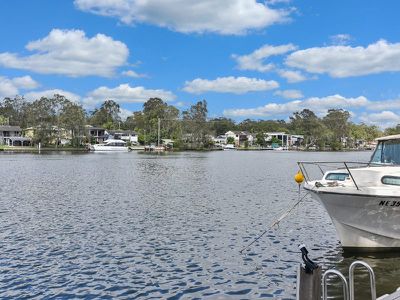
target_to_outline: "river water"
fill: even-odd
[[[329,217],[320,205],[309,197],[286,219],[243,254],[238,252],[298,200],[298,188],[293,179],[299,160],[331,160],[368,161],[371,152],[333,153],[219,151],[221,152],[190,152],[161,155],[148,155],[139,153],[37,154],[0,154],[0,298],[75,299],[252,299],[260,298],[295,299],[296,268],[301,260],[298,245],[305,242],[310,252],[310,257],[326,268],[335,267],[347,274],[348,265],[358,257],[371,264],[376,273],[378,295],[393,291],[400,283],[400,254],[392,253],[377,255],[359,256],[343,252]],[[356,285],[362,299],[368,295],[367,275],[361,275],[365,283]],[[333,287],[330,292],[337,295],[341,289]]]

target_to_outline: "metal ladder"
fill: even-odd
[[[376,300],[376,288],[375,277],[373,269],[366,263],[362,261],[355,261],[350,265],[349,270],[349,285],[344,275],[340,272],[336,270],[328,270],[324,273],[322,278],[323,284],[323,300],[328,300],[328,284],[327,280],[330,275],[334,275],[338,277],[341,281],[343,286],[343,294],[345,300],[354,300],[354,271],[357,266],[361,266],[365,267],[368,271],[370,280],[371,296],[371,300]]]

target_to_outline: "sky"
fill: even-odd
[[[239,122],[247,118],[256,119],[288,120],[294,112],[307,108],[322,116],[331,108],[342,108],[350,111],[353,122],[374,125],[384,128],[400,123],[400,21],[398,17],[400,2],[395,0],[379,1],[246,0],[1,0],[0,4],[0,98],[21,95],[31,102],[43,96],[50,97],[56,93],[65,95],[68,99],[81,103],[85,109],[91,111],[109,98],[120,104],[122,117],[127,117],[134,111],[141,110],[144,102],[152,97],[158,97],[182,110],[203,99],[208,103],[209,117],[227,117]]]

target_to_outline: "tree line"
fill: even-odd
[[[125,120],[120,118],[121,109],[118,103],[113,100],[105,100],[100,107],[90,111],[85,110],[81,104],[72,101],[61,95],[55,95],[51,98],[43,97],[32,102],[18,96],[14,98],[4,98],[0,103],[0,124],[16,125],[22,128],[35,127],[34,143],[40,142],[46,144],[54,140],[55,128],[63,128],[71,133],[73,146],[78,146],[90,140],[85,131],[85,125],[89,124],[107,129],[131,130],[137,132],[141,144],[157,143],[158,125],[160,121],[160,138],[165,139],[173,139],[176,147],[184,149],[193,149],[208,148],[213,146],[210,136],[222,135],[231,130],[238,131],[247,131],[255,137],[255,143],[261,146],[266,145],[264,132],[284,132],[304,136],[304,148],[316,147],[322,149],[327,146],[334,150],[338,150],[344,147],[356,147],[359,140],[370,141],[381,135],[400,133],[400,124],[395,127],[386,129],[382,132],[378,127],[364,124],[355,124],[350,121],[350,113],[342,109],[329,109],[324,117],[319,117],[310,109],[294,112],[288,121],[282,120],[257,120],[247,119],[238,123],[229,118],[221,117],[208,119],[208,109],[206,100],[199,101],[191,106],[186,110],[182,111],[158,98],[151,98],[143,104],[143,109],[135,112]]]

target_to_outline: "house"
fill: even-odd
[[[247,141],[249,145],[252,145],[254,140],[254,137],[249,132],[245,131],[229,131],[225,133],[226,138],[233,138],[234,140],[235,145],[238,147],[242,146]]]
[[[23,137],[21,128],[18,126],[0,125],[0,145],[15,146],[30,146],[31,144],[31,139],[26,137]]]
[[[296,135],[288,134],[284,132],[266,132],[268,133],[264,133],[265,139],[267,142],[271,142],[273,139],[277,139],[281,141],[281,145],[286,148],[295,147],[300,146],[300,145],[304,139],[304,135]]]
[[[215,145],[226,145],[227,143],[227,136],[225,135],[220,135],[216,137],[213,137],[212,139]]]
[[[92,141],[95,143],[100,143],[104,142],[107,138],[108,137],[106,134],[106,129],[99,127],[88,125],[86,125],[85,128],[86,129],[86,133],[91,143]]]
[[[138,144],[138,135],[136,132],[127,130],[107,130],[106,129],[105,134],[108,138],[119,139],[129,142],[134,145]]]

